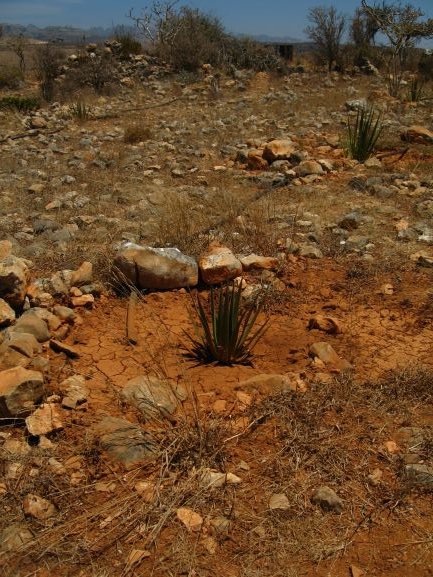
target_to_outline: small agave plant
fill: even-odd
[[[350,157],[360,162],[364,162],[372,155],[378,140],[382,132],[383,128],[381,114],[377,112],[371,107],[361,107],[357,112],[354,122],[348,120],[347,124],[348,138],[348,150]]]
[[[189,350],[190,355],[202,362],[214,362],[227,365],[240,364],[250,364],[252,359],[252,351],[269,326],[269,318],[259,325],[258,320],[263,308],[263,300],[258,300],[254,303],[248,304],[242,304],[242,283],[232,282],[216,289],[211,287],[208,313],[199,294],[192,296],[192,303],[194,315],[193,319],[195,336],[186,333],[191,343]]]

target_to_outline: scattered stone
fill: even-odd
[[[23,510],[25,515],[30,516],[39,520],[45,520],[52,517],[56,514],[56,509],[54,505],[49,501],[37,495],[33,494],[28,494],[23,501]]]
[[[150,482],[146,481],[138,481],[134,486],[134,488],[137,492],[143,499],[146,503],[151,503],[155,500],[156,494],[156,488],[154,484]]]
[[[72,286],[76,286],[79,287],[91,283],[93,278],[93,266],[91,262],[84,261],[81,265],[77,270],[72,272],[70,281]]]
[[[182,507],[176,510],[176,514],[178,519],[182,522],[189,531],[195,532],[199,532],[203,524],[203,518],[199,514],[188,508]]]
[[[288,499],[286,495],[284,494],[273,494],[270,499],[269,502],[269,508],[272,510],[286,510],[290,508],[290,504]]]
[[[433,467],[428,465],[422,464],[408,464],[405,466],[405,470],[406,478],[411,482],[421,485],[433,485]]]
[[[410,257],[411,260],[416,262],[417,265],[428,268],[432,268],[433,266],[433,255],[431,255],[423,251],[419,251],[419,252],[411,254]]]
[[[206,253],[199,258],[199,268],[201,277],[204,282],[209,285],[218,284],[234,279],[242,274],[242,265],[229,248],[222,246],[211,245]]]
[[[320,175],[324,173],[324,171],[320,163],[314,160],[303,160],[299,165],[294,168],[295,172],[298,176],[303,177],[310,175]]]
[[[320,330],[329,334],[341,334],[343,331],[341,323],[339,320],[330,316],[316,315],[310,319],[308,325],[308,329],[316,329]]]
[[[315,490],[311,498],[312,503],[318,505],[323,509],[329,511],[333,511],[337,513],[341,513],[343,508],[343,502],[334,491],[330,488],[326,486],[321,486]]]
[[[23,305],[26,294],[26,291],[29,279],[29,270],[26,262],[12,255],[10,255],[0,261],[0,298],[4,299],[14,310],[20,309]]]
[[[171,289],[196,286],[198,282],[198,266],[194,259],[183,254],[177,248],[159,248],[145,247],[129,243],[118,253],[114,260],[114,265],[120,272],[120,282],[124,279],[140,289]]]
[[[323,254],[322,252],[317,245],[309,244],[303,244],[301,245],[300,245],[297,251],[301,257],[315,259],[319,259],[323,258]]]
[[[68,472],[67,471],[65,467],[61,462],[56,459],[52,457],[48,460],[48,465],[51,471],[52,472],[57,475],[64,475]]]
[[[94,295],[90,294],[86,294],[88,295],[73,296],[71,299],[71,303],[74,308],[81,307],[92,308],[95,301]]]
[[[383,477],[383,473],[381,469],[375,468],[372,473],[368,475],[368,480],[369,484],[373,486],[377,486],[380,484]]]
[[[62,405],[64,408],[75,409],[87,401],[89,390],[85,384],[85,378],[81,375],[73,375],[60,383],[59,388],[65,395],[62,400]]]
[[[351,565],[350,567],[351,577],[361,577],[364,575],[364,571],[362,570],[358,567],[354,565]]]
[[[326,365],[328,365],[333,368],[340,371],[345,370],[349,370],[353,368],[351,364],[347,361],[340,358],[336,352],[330,344],[326,342],[317,342],[310,346],[310,355],[319,359]]]
[[[283,391],[305,392],[306,388],[307,388],[305,383],[297,373],[291,373],[286,375],[274,374],[259,374],[239,383],[238,387],[244,390],[250,390],[262,394],[268,394]]]
[[[67,357],[72,358],[78,358],[80,355],[78,351],[72,346],[54,339],[50,339],[50,346],[52,350],[58,353],[64,353]]]
[[[246,271],[253,270],[275,270],[279,267],[279,262],[277,258],[260,256],[253,254],[240,258],[240,261],[244,270]]]
[[[28,370],[22,367],[17,367],[4,371],[0,372],[0,418],[24,418],[31,412],[36,404],[41,400],[44,390],[44,379],[42,373],[35,371]]]
[[[183,387],[150,376],[142,375],[128,381],[121,393],[121,396],[124,401],[136,407],[146,419],[157,419],[163,417],[168,418],[176,411],[180,401],[186,400],[186,393]]]
[[[253,149],[248,152],[247,161],[247,167],[251,170],[257,170],[261,171],[268,170],[269,166],[268,162],[264,159],[262,155],[262,151]]]
[[[0,541],[0,550],[8,552],[17,551],[22,548],[33,539],[33,535],[27,526],[21,523],[16,523],[7,527],[2,531]]]
[[[264,148],[262,155],[264,159],[270,163],[281,160],[289,160],[291,155],[295,151],[295,147],[292,141],[288,140],[274,140],[267,143]]]
[[[9,305],[6,301],[0,298],[0,329],[8,326],[12,324],[15,320],[15,313],[13,309]]]
[[[34,309],[30,309],[19,318],[13,328],[13,331],[17,333],[25,333],[33,335],[39,343],[47,342],[50,338],[50,334],[47,323],[36,314],[34,313]]]
[[[30,127],[33,129],[42,129],[47,127],[47,122],[43,117],[39,116],[35,116],[31,118],[30,123]]]
[[[401,452],[401,448],[399,447],[395,441],[391,440],[390,441],[386,441],[383,446],[386,452],[392,455]]]
[[[53,403],[45,403],[38,408],[33,414],[26,418],[26,426],[29,433],[35,436],[45,435],[63,429],[62,415],[58,405]]]
[[[243,481],[239,477],[232,473],[223,473],[211,470],[212,469],[205,469],[201,477],[201,483],[204,487],[209,488],[217,488],[222,487],[226,485],[234,485],[239,484]]]
[[[433,132],[422,126],[414,125],[409,128],[404,132],[400,136],[403,141],[411,142],[415,142],[423,144],[429,144],[433,143]]]
[[[95,426],[94,430],[98,437],[102,448],[110,459],[122,465],[127,469],[133,468],[155,459],[157,448],[150,435],[146,433],[138,426],[124,419],[109,417],[105,417],[99,424]]]

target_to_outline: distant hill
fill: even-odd
[[[43,41],[60,41],[67,44],[71,43],[75,44],[78,43],[97,42],[102,41],[113,36],[117,28],[111,28],[95,27],[88,29],[84,29],[67,26],[49,26],[42,28],[32,25],[27,25],[0,23],[3,29],[4,36],[17,36],[21,35],[25,37]],[[298,44],[306,41],[287,36],[251,35],[250,37],[260,42],[267,43],[285,43]],[[137,31],[131,26],[120,26],[123,31],[127,30],[133,34]],[[239,37],[247,36],[240,34]]]
[[[3,29],[3,36],[16,36],[21,35],[28,38],[45,41],[58,41],[66,44],[73,43],[73,44],[80,43],[95,42],[104,40],[110,37],[115,33],[115,29],[111,28],[94,27],[89,29],[83,29],[66,26],[49,26],[42,28],[32,25],[25,25],[0,23],[0,25]],[[122,27],[124,30],[126,27]]]

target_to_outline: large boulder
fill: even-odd
[[[140,289],[172,289],[195,286],[198,281],[198,267],[196,261],[175,248],[156,248],[128,243],[119,252],[114,260],[114,265],[125,279]]]
[[[0,298],[4,299],[10,306],[16,310],[22,307],[26,295],[26,291],[29,279],[29,270],[27,264],[24,260],[11,255],[10,255],[0,261]]]
[[[22,367],[16,367],[0,372],[0,418],[23,418],[33,410],[35,405],[42,398],[44,390],[44,380],[41,372],[28,370]]]

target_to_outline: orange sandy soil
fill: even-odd
[[[125,329],[127,298],[103,297],[91,312],[87,310],[69,342],[80,352],[80,358],[72,361],[53,353],[51,385],[73,373],[86,375],[91,392],[84,410],[67,413],[64,430],[56,438],[63,456],[81,455],[85,481],[73,488],[54,483],[44,496],[53,500],[63,514],[58,527],[33,527],[42,534],[40,547],[0,568],[2,576],[93,576],[126,575],[166,577],[170,575],[279,576],[367,576],[423,577],[433,574],[433,515],[431,493],[410,487],[402,481],[400,454],[390,454],[382,447],[389,439],[404,447],[400,427],[433,427],[433,407],[414,402],[399,409],[399,400],[384,409],[370,400],[372,389],[386,370],[415,365],[431,368],[433,307],[427,295],[432,273],[409,264],[407,270],[378,274],[347,274],[347,264],[325,259],[319,262],[294,259],[282,280],[287,284],[287,296],[272,315],[271,327],[255,351],[253,366],[224,367],[199,365],[184,356],[185,330],[190,330],[189,296],[184,290],[144,295],[137,308],[138,344],[127,343]],[[155,374],[183,384],[190,396],[171,423],[161,428],[172,429],[172,436],[185,434],[185,422],[200,422],[205,458],[197,458],[197,446],[185,447],[171,467],[151,465],[124,473],[85,441],[92,425],[108,414],[139,421],[138,414],[121,403],[118,393],[128,380],[140,374]],[[158,478],[161,495],[174,495],[170,505],[165,505],[166,520],[151,543],[137,511],[142,504],[134,494],[134,482]],[[238,384],[255,374],[299,373],[310,389],[280,397],[286,405],[286,419],[277,417],[279,397],[271,390],[244,390]],[[203,462],[240,475],[241,485],[216,489],[203,497],[195,486],[184,485],[189,473]],[[317,369],[307,353],[311,344],[326,339],[340,355],[354,365],[354,376],[339,378],[325,367]],[[322,483],[333,487],[346,504],[341,515],[322,511],[310,503],[311,492]],[[331,315],[341,321],[344,333],[334,336],[306,328],[310,317],[318,313]],[[201,533],[190,533],[176,520],[175,509],[182,504],[199,512],[205,520]],[[288,494],[291,507],[285,511],[270,511],[267,503],[272,492]],[[296,442],[302,451],[302,430],[310,435],[296,464],[289,450],[293,427],[300,427]],[[220,514],[230,518],[230,530],[222,535],[216,535],[209,521]],[[128,555],[135,549],[150,552],[132,568],[127,563]],[[383,470],[383,481],[376,487],[368,485],[367,476],[376,468]],[[210,450],[212,435],[222,428],[224,433],[217,451]],[[114,482],[112,492],[94,491],[97,481]],[[383,296],[380,289],[385,282],[394,285],[394,295]],[[17,481],[17,498],[26,483]],[[272,409],[265,402],[274,393]],[[153,513],[157,522],[162,509]]]

